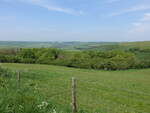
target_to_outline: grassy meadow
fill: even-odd
[[[0,94],[1,99],[5,97],[10,98],[22,92],[25,98],[23,99],[17,99],[21,104],[22,100],[26,104],[26,108],[19,107],[22,109],[22,112],[18,110],[15,113],[33,113],[30,110],[26,109],[30,107],[34,103],[31,101],[36,101],[40,104],[41,102],[45,101],[51,105],[54,111],[42,111],[41,113],[71,113],[71,78],[74,77],[77,79],[77,105],[79,113],[150,113],[150,69],[133,70],[119,71],[103,71],[83,69],[68,68],[66,67],[48,65],[30,64],[19,64],[3,63],[2,67],[10,69],[14,71],[17,70],[21,71],[21,78],[19,88],[21,92],[17,92],[17,85],[15,73],[12,79],[10,87],[15,89],[10,89]],[[15,93],[8,94],[9,90],[10,90]],[[9,109],[6,113],[13,113]],[[3,109],[1,105],[0,111],[1,113]],[[9,100],[2,104],[7,104]],[[0,91],[3,91],[1,87],[0,86]],[[35,108],[35,113],[38,113]],[[9,79],[8,77],[4,79]]]

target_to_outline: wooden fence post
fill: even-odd
[[[74,77],[72,77],[72,112],[75,113],[77,112],[77,108],[76,97],[76,81]]]
[[[20,87],[20,71],[17,71],[17,83],[19,89]]]

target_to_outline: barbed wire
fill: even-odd
[[[150,104],[150,101],[146,100],[143,101],[142,99],[136,99],[132,98],[132,101],[136,102],[134,101],[138,102],[142,102],[148,104]],[[83,88],[91,91],[95,91],[94,90],[98,92],[99,91],[101,91],[95,88],[85,88],[85,87]],[[119,95],[119,97],[126,99],[130,99],[128,97],[123,95]],[[118,95],[116,93],[115,95],[111,93],[108,93],[112,95],[110,96],[114,96],[118,97]],[[84,90],[82,89],[81,89],[82,91]],[[78,90],[79,90],[79,89],[78,88]],[[106,99],[106,98],[105,97],[105,99]],[[108,100],[109,100],[109,99],[108,98]]]
[[[137,110],[131,107],[125,106],[126,110],[131,111],[129,112],[133,111],[131,112],[144,113],[149,113],[142,110]],[[92,104],[94,103],[90,104],[82,104],[80,103],[79,105],[88,107],[89,108],[94,110],[94,111],[98,109],[94,107],[96,106]],[[114,108],[107,106],[108,107],[104,107],[109,111],[112,111],[113,108],[114,110]],[[118,104],[123,106],[125,105],[122,104]],[[101,108],[99,109],[103,109],[105,108]],[[98,105],[97,103],[96,105]],[[97,111],[96,113],[98,113]],[[92,105],[93,105],[93,106],[92,107]]]
[[[131,93],[134,93],[142,95],[150,96],[150,94],[141,92],[134,91],[128,90],[124,88],[116,88],[104,85],[105,84],[101,84],[97,82],[86,81],[82,80],[77,80],[81,82],[81,83],[85,82],[83,83],[88,83],[88,85],[92,85],[93,84],[101,86],[105,88],[109,88],[113,90],[117,90],[124,91]]]
[[[65,94],[69,93],[68,90],[66,90],[61,92],[55,93],[49,96],[49,98],[51,98],[61,95],[65,93]]]
[[[81,84],[80,87],[76,90],[78,90],[78,89],[83,91],[84,90],[80,88],[83,88],[88,90],[92,90],[90,91],[94,90],[98,92],[102,91],[100,90],[102,89],[94,88],[92,86],[96,85],[97,86],[99,86],[105,88],[109,90],[115,90],[128,92],[134,94],[142,95],[146,96],[150,96],[150,94],[142,92],[134,91],[129,90],[125,88],[118,88],[107,86],[101,83],[93,81],[81,80],[77,79],[77,82],[85,83],[89,85],[90,85],[92,88],[87,87],[83,87]],[[101,98],[105,101],[109,102],[113,104],[117,104],[118,106],[118,104],[123,106],[125,105],[125,108],[129,109],[127,110],[132,110],[136,112],[138,112],[147,113],[141,110],[136,110],[128,105],[118,102],[117,101],[115,102],[107,98],[104,98],[104,96]],[[71,90],[68,91],[68,88],[67,90],[63,90],[63,91],[48,95],[49,100],[50,99],[54,99],[55,97],[62,96],[62,95],[65,96],[66,94],[70,94],[71,96]],[[138,102],[136,101],[147,103],[145,104],[150,104],[149,101],[144,101],[140,99],[133,99],[132,97],[132,100]],[[28,73],[32,74],[41,75],[41,74],[34,72],[24,71],[20,71],[23,73]],[[58,77],[57,81],[55,78],[55,81],[64,82],[64,78],[60,78]],[[87,105],[81,104],[81,105],[90,107],[90,105],[92,109],[93,107],[94,106],[87,104]],[[63,101],[67,99],[62,98],[58,98],[65,103],[67,102],[65,101]],[[128,97],[123,95],[119,95],[119,97],[128,98]],[[97,104],[94,105],[98,105],[101,104],[96,101],[93,102]],[[65,80],[65,82],[71,82],[71,78],[70,80]],[[112,108],[107,107],[107,109],[109,108],[110,111],[111,109]],[[111,93],[111,95],[117,96],[115,95]],[[58,85],[56,84],[51,84],[54,85]],[[64,88],[64,86],[60,87],[63,88]],[[49,80],[52,81],[54,80]],[[17,71],[19,71],[18,69]],[[69,84],[68,85],[69,87]]]

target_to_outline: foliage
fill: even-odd
[[[12,73],[9,69],[5,69],[0,67],[0,75],[4,75],[2,76],[0,76],[0,113],[56,113],[60,112],[63,113],[67,113],[60,110],[62,108],[57,109],[54,102],[50,100],[49,101],[41,94],[37,88],[36,84],[32,82],[26,81],[27,82],[22,81],[24,80],[24,74],[26,73],[21,73],[22,80],[19,89],[18,87],[17,80],[16,82],[16,77],[13,72]]]
[[[114,70],[121,70],[135,68],[146,68],[150,67],[150,50],[148,49],[144,49],[134,48],[127,50],[121,50],[101,51],[96,50],[78,51],[68,51],[59,49],[49,48],[35,48],[31,49],[29,48],[25,48],[23,49],[19,49],[15,54],[7,55],[5,51],[5,54],[0,54],[0,60],[1,62],[20,63],[28,63],[49,64],[58,65],[71,67],[82,68],[95,69]],[[10,50],[9,53],[11,53]]]

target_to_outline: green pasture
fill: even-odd
[[[70,68],[58,66],[45,65],[33,64],[13,64],[5,63],[0,66],[10,69],[13,71],[20,71],[20,83],[19,88],[29,87],[25,90],[29,90],[28,95],[32,94],[32,98],[26,98],[32,100],[33,96],[39,103],[45,101],[54,105],[58,109],[59,113],[71,113],[71,78],[74,77],[76,78],[77,92],[77,108],[80,113],[150,113],[150,69],[133,70],[119,71],[108,71],[94,70],[80,69]],[[18,84],[15,79],[12,84]],[[12,89],[12,91],[17,90],[19,87],[14,87],[17,89]],[[34,97],[35,88],[37,92]],[[1,95],[1,100],[5,94]],[[13,96],[13,93],[8,96]],[[27,109],[26,112],[30,113]],[[14,74],[14,80],[16,77]],[[8,113],[13,113],[12,111]]]

